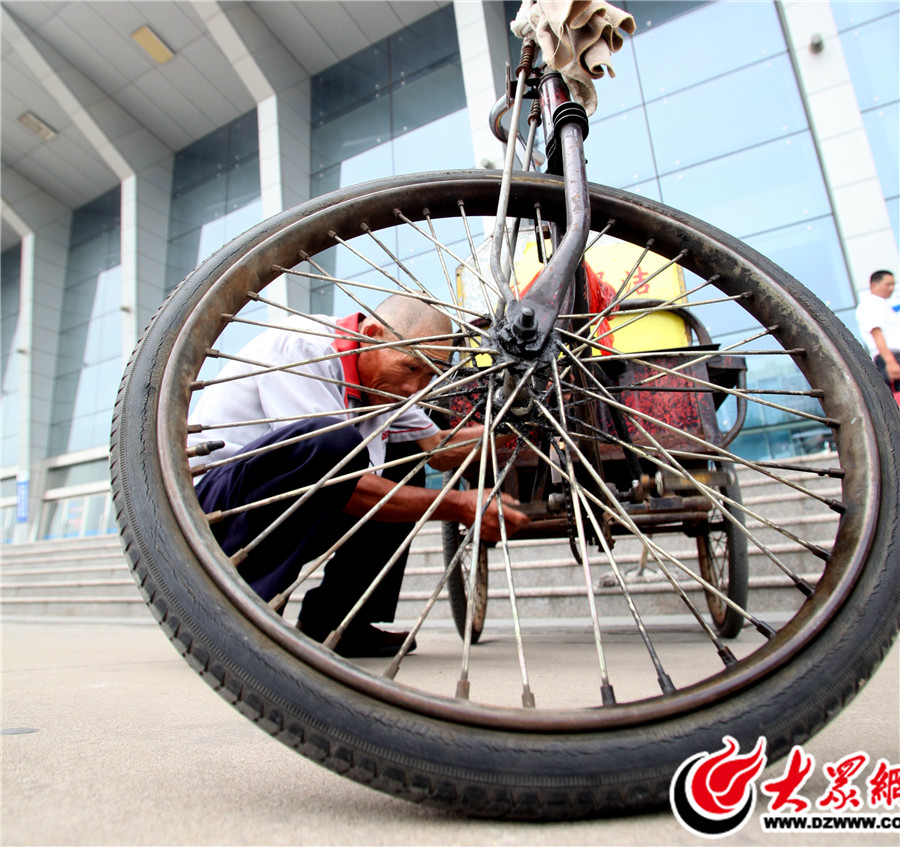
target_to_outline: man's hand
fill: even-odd
[[[413,522],[422,516],[439,496],[439,491],[412,486],[402,486],[371,473],[359,477],[355,490],[342,511],[353,516],[363,516],[389,493],[394,493],[380,508],[373,519],[388,522]],[[446,493],[431,515],[431,520],[456,521],[472,526],[479,510],[478,490],[453,490]],[[502,494],[503,512],[508,536],[512,536],[529,523],[530,519],[514,508],[517,501],[508,495]],[[482,519],[482,539],[493,542],[501,540],[497,501],[493,498]]]
[[[894,380],[900,380],[900,363],[897,362],[896,358],[893,357],[889,360],[885,360],[886,371],[889,379]]]
[[[529,524],[531,518],[514,508],[518,501],[506,494],[500,494],[503,502],[503,517],[508,537],[513,535]],[[459,513],[458,520],[468,526],[472,526],[476,519],[479,507],[478,491],[473,489],[465,491],[457,492]],[[501,540],[499,509],[495,498],[492,497],[490,504],[482,517],[481,530],[481,538],[487,541],[494,542]],[[488,491],[483,496],[488,498]]]

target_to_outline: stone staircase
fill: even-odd
[[[46,541],[0,547],[0,607],[4,618],[67,618],[152,621],[127,567],[117,536],[99,536],[88,539]],[[511,541],[511,555],[518,613],[524,626],[583,622],[589,614],[584,570],[574,561],[567,538],[543,542]],[[739,482],[745,506],[788,525],[801,537],[828,545],[838,518],[831,508],[742,469]],[[684,616],[687,610],[653,561],[642,565],[639,545],[631,539],[619,538],[613,552],[621,571],[625,574],[640,614],[655,619]],[[444,569],[440,527],[434,523],[418,536],[411,551],[397,615],[398,623],[414,620]],[[750,544],[750,608],[754,613],[783,615],[800,605],[801,595],[768,556]],[[814,583],[823,563],[796,543],[751,517],[746,524],[785,565]],[[624,619],[630,614],[603,555],[591,552],[591,581],[599,614],[606,619]],[[499,550],[489,551],[489,625],[510,626],[512,617],[505,567]],[[693,571],[697,571],[696,541],[682,534],[654,537]],[[840,497],[840,482],[799,472],[788,476],[824,496]],[[691,599],[704,609],[703,593],[696,583],[673,567],[673,571]],[[440,598],[428,619],[434,625],[451,625],[450,603]],[[815,456],[808,460],[827,466],[829,457]]]

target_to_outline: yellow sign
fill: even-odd
[[[610,284],[616,291],[631,274],[622,305],[627,305],[629,299],[653,299],[680,305],[686,304],[683,270],[675,263],[666,267],[667,260],[649,251],[642,257],[643,249],[627,242],[594,246],[586,254],[587,262],[601,281]],[[675,314],[660,311],[637,318],[638,313],[629,314],[623,310],[609,318],[610,327],[613,332],[613,347],[623,352],[631,352],[680,348],[690,345],[690,331],[682,318]]]
[[[686,305],[683,270],[675,264],[666,266],[668,260],[629,243],[616,242],[596,245],[587,251],[585,258],[599,281],[608,284],[616,293],[627,279],[628,282],[621,304],[627,306],[629,299],[653,299],[676,305]],[[599,342],[620,352],[633,352],[680,348],[690,345],[690,330],[678,315],[661,311],[641,316],[640,311],[628,312],[621,308],[618,313],[609,317],[610,337],[600,332]],[[543,266],[539,260],[536,241],[531,240],[522,247],[520,257],[516,263],[516,288],[523,295]],[[461,266],[457,272],[457,289],[461,304],[471,308],[483,308],[486,314],[494,310],[483,303],[483,290],[473,274]],[[482,255],[481,268],[487,267],[487,254],[477,251]],[[548,241],[544,249],[551,249]]]

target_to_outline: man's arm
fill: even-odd
[[[462,462],[474,449],[478,450],[483,434],[483,426],[479,424],[461,428],[429,461],[429,465],[436,470],[442,471],[458,467]],[[416,441],[424,452],[436,449],[448,435],[451,430],[442,430],[432,435]],[[514,440],[515,436],[511,434],[495,436],[495,441],[499,446]]]
[[[872,337],[881,356],[885,363],[888,378],[892,380],[900,380],[900,365],[885,341],[883,333],[880,327],[873,327],[871,330]]]
[[[380,508],[376,520],[388,522],[412,522],[421,517],[437,498],[440,492],[436,490],[404,485]],[[430,518],[431,520],[458,521],[470,526],[474,523],[479,509],[478,494],[476,490],[452,490],[447,493]],[[363,516],[389,492],[398,485],[375,474],[366,474],[360,477],[354,492],[343,511],[354,516]],[[529,523],[529,518],[514,508],[515,501],[507,495],[503,495],[505,520],[507,535],[511,536]],[[482,537],[488,541],[500,541],[499,511],[493,498],[482,519]]]

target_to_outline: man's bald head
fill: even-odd
[[[452,331],[452,322],[448,317],[417,298],[400,295],[391,295],[375,309],[373,317],[389,330],[394,330],[403,338],[418,338],[449,335]]]

